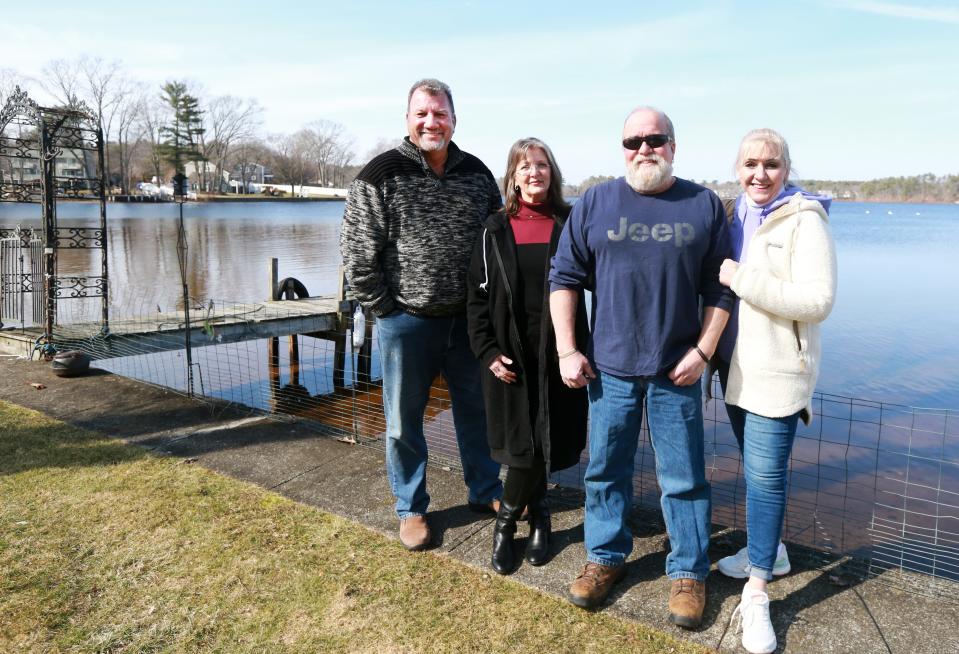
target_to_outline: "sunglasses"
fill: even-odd
[[[632,150],[639,150],[645,141],[652,149],[658,148],[663,146],[671,140],[668,135],[660,134],[651,134],[644,136],[631,136],[623,139],[622,145],[625,149]]]

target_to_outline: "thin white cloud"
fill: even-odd
[[[959,24],[959,8],[939,6],[925,7],[895,3],[862,1],[848,3],[848,8],[853,10],[892,17],[955,24]]]

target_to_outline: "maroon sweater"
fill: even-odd
[[[532,204],[519,199],[519,209],[515,215],[510,216],[510,224],[516,244],[517,259],[519,282],[517,307],[521,314],[517,316],[519,326],[525,326],[521,335],[525,337],[524,348],[525,355],[534,361],[539,350],[539,338],[548,263],[548,249],[554,223],[550,209],[546,203]]]

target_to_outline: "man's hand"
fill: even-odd
[[[688,386],[698,381],[701,377],[706,367],[706,363],[695,348],[689,350],[686,354],[670,372],[668,376],[673,383],[678,386]]]
[[[496,378],[505,383],[511,384],[517,381],[517,374],[508,368],[514,362],[510,359],[501,353],[494,358],[489,367],[490,370]]]
[[[562,380],[569,388],[578,388],[586,386],[596,376],[585,355],[578,351],[559,360],[559,366]]]
[[[730,287],[739,265],[735,260],[729,259],[725,259],[721,265],[719,276],[719,280],[721,284],[727,287]]]

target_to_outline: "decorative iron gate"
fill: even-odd
[[[23,257],[20,238],[18,233],[16,236],[0,239],[0,327],[3,327],[3,319],[23,321],[24,306],[24,294],[22,289],[23,277]]]
[[[62,299],[101,297],[100,331],[109,334],[108,271],[106,224],[106,196],[103,135],[90,110],[74,97],[65,107],[40,107],[18,86],[0,111],[0,202],[39,204],[41,208],[40,234],[0,225],[0,269],[3,275],[0,284],[0,328],[5,320],[18,320],[22,328],[29,324],[43,327],[43,338],[48,346],[55,346],[58,301]],[[58,227],[57,203],[62,200],[94,200],[99,202],[99,221],[96,227]],[[57,270],[58,250],[79,248],[101,250],[100,270],[78,276],[59,276]],[[28,293],[32,295],[30,320],[24,310]],[[29,252],[29,268],[25,268],[24,250]]]
[[[4,326],[3,320],[20,322],[21,326],[29,322],[35,322],[42,316],[46,302],[43,280],[43,240],[32,230],[22,231],[18,226],[10,235],[0,240],[0,329]],[[25,299],[27,294],[31,294],[33,299],[30,307],[30,318],[27,317]]]

